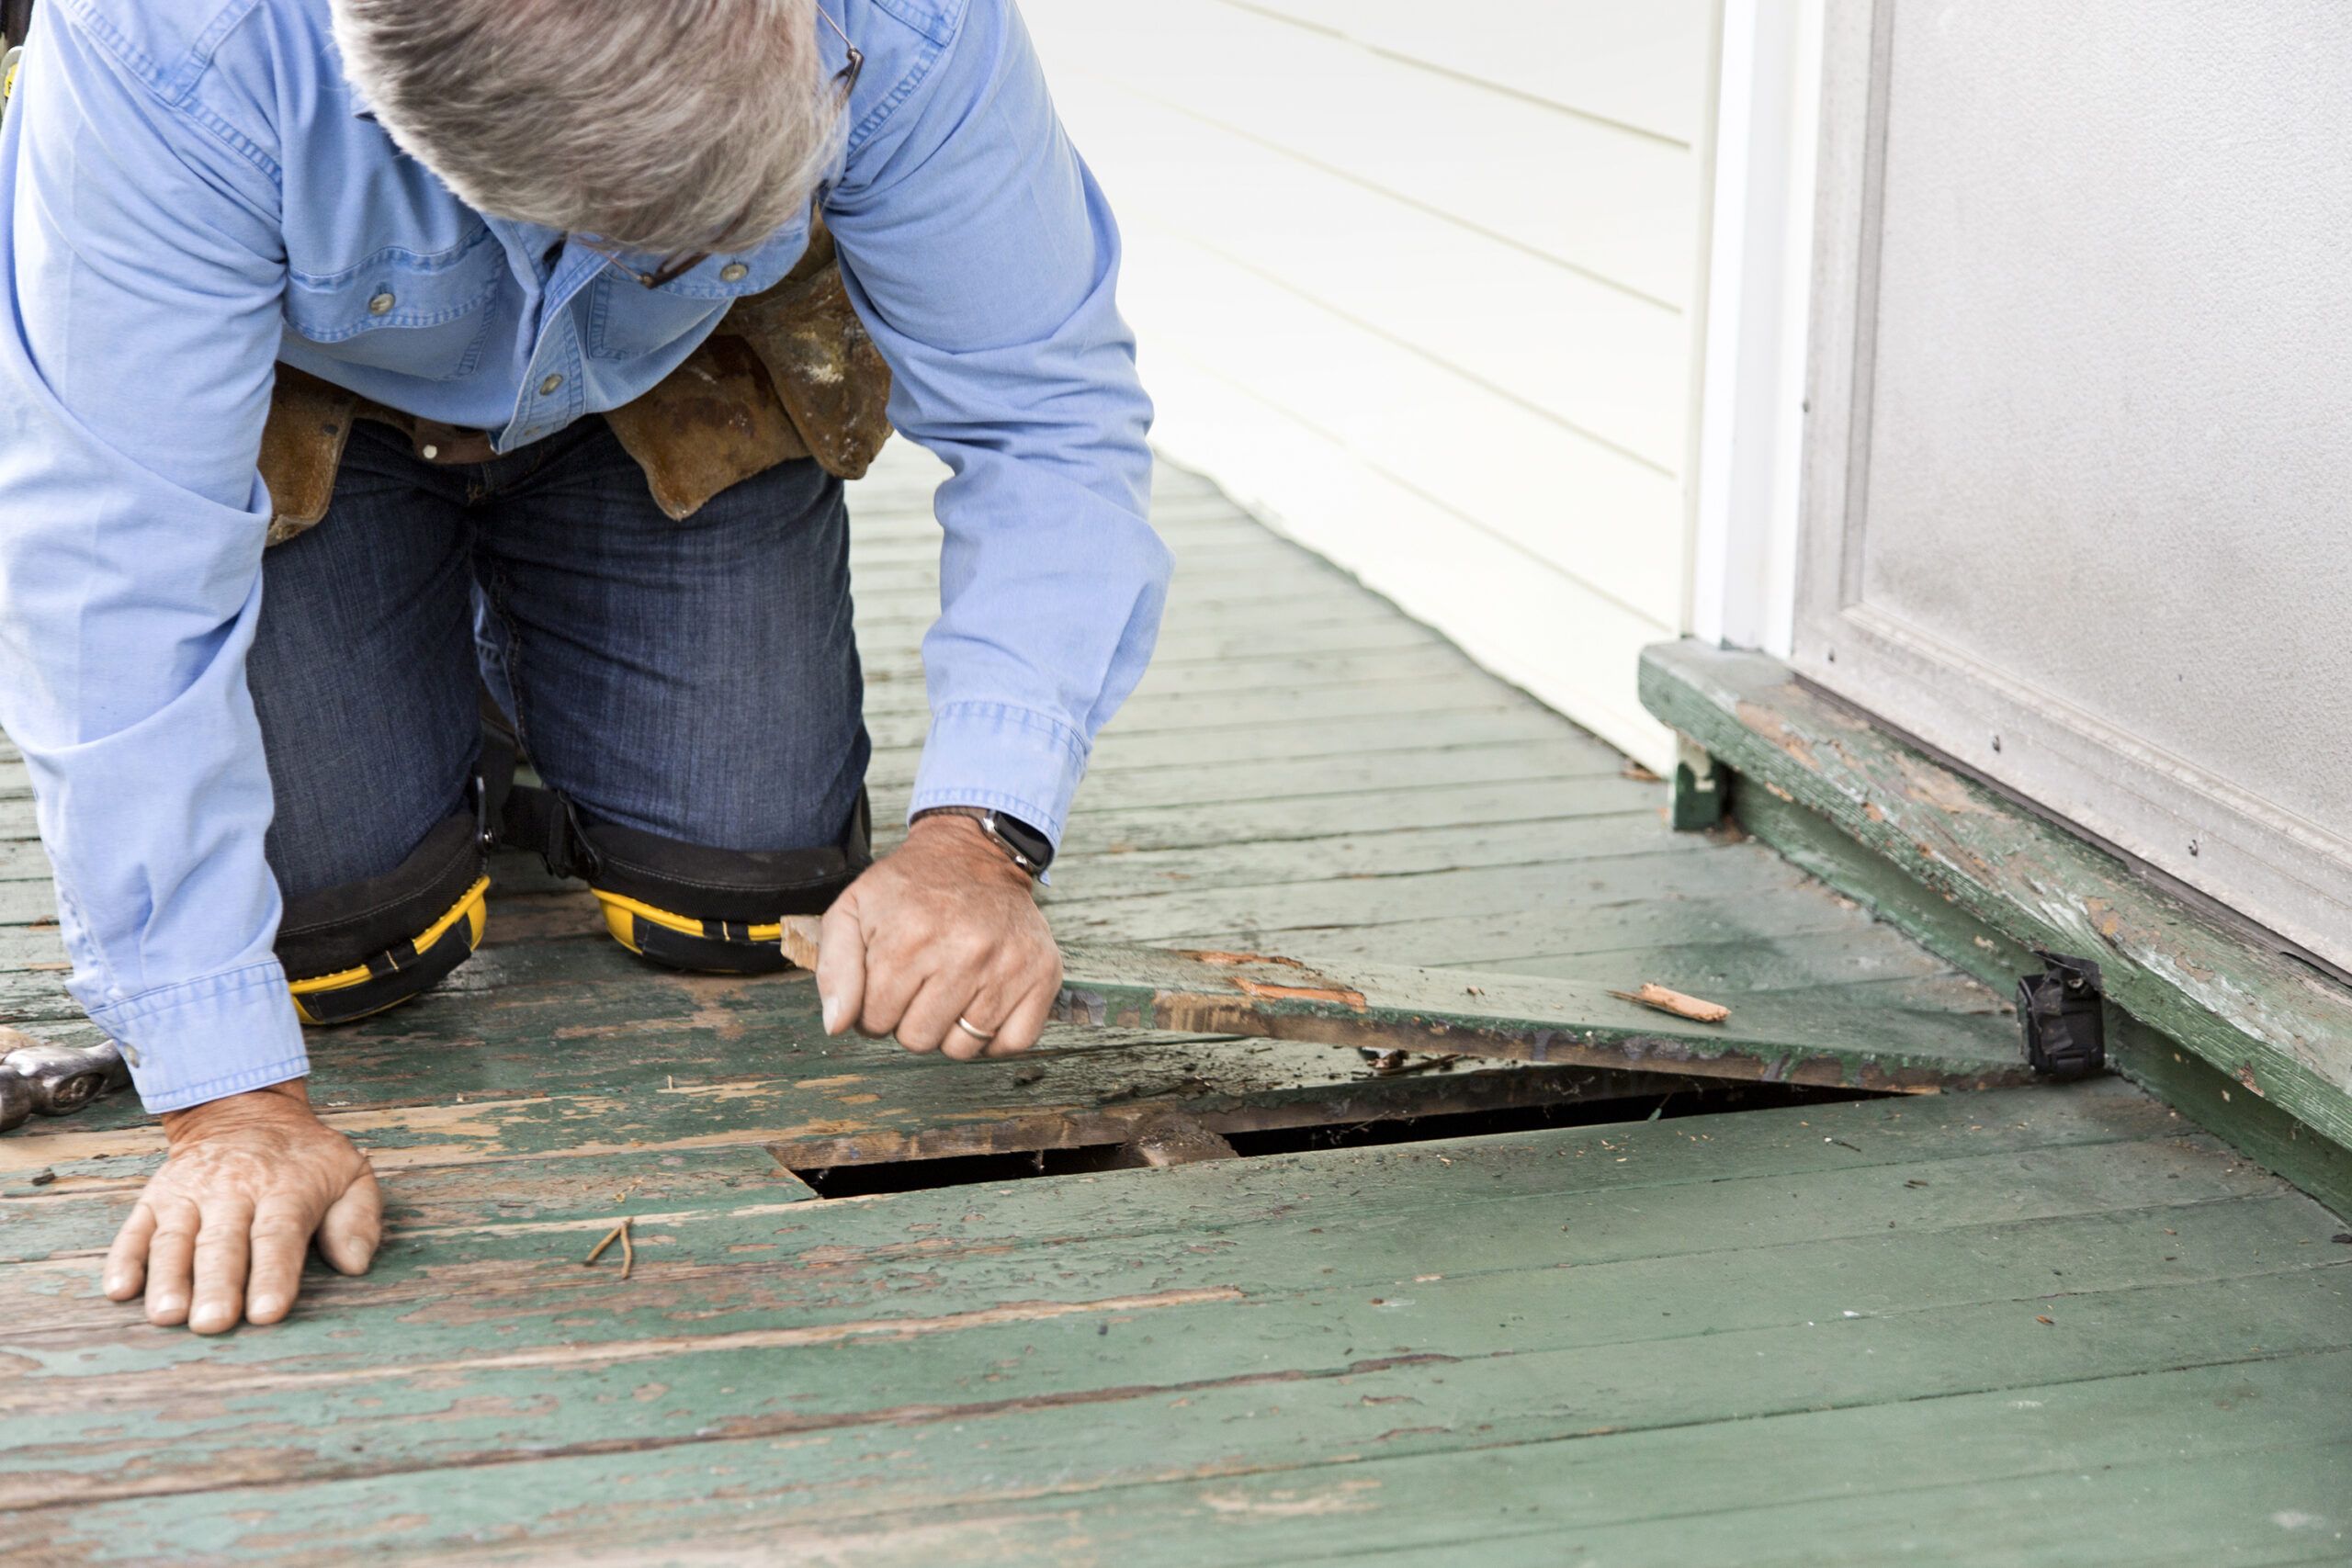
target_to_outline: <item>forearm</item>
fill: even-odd
[[[275,186],[247,138],[226,140],[203,118],[164,110],[70,8],[45,16],[38,67],[20,81],[0,137],[0,720],[24,753],[56,880],[74,996],[123,1046],[142,1095],[159,1111],[285,1079],[303,1071],[299,1029],[272,951],[279,905],[264,849],[273,802],[243,663],[259,615],[260,558],[271,508],[254,465],[271,387],[284,269]]]

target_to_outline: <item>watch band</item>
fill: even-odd
[[[926,808],[914,814],[910,821],[918,822],[926,818],[944,815],[960,816],[975,820],[983,831],[1018,867],[1034,879],[1043,881],[1054,855],[1050,840],[1028,824],[989,808],[963,806],[944,806]]]

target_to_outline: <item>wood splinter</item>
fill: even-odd
[[[1695,1021],[1712,1024],[1724,1022],[1732,1011],[1727,1006],[1686,995],[1650,981],[1634,992],[1611,990],[1611,996]]]
[[[620,1224],[600,1240],[582,1261],[582,1267],[593,1266],[607,1248],[616,1240],[621,1244],[623,1261],[620,1278],[628,1280],[633,1271],[634,1253],[630,1232],[631,1217],[624,1217]]]

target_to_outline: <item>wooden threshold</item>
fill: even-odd
[[[1732,773],[1731,808],[1744,825],[1954,964],[1997,986],[2040,967],[2027,950],[2037,947],[2096,959],[2111,1008],[2127,1016],[2109,1032],[2123,1067],[2339,1206],[2352,1194],[2352,990],[2244,927],[2143,879],[2120,859],[1891,734],[1801,682],[1771,657],[1685,641],[1648,649],[1640,670],[1644,705]]]

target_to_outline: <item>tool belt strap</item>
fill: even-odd
[[[683,520],[727,488],[786,461],[812,457],[826,471],[846,479],[862,477],[891,433],[886,414],[890,374],[849,302],[831,237],[818,219],[802,259],[776,287],[734,302],[715,333],[667,378],[628,405],[603,415],[646,476],[651,496],[667,515]],[[431,422],[390,409],[288,366],[279,366],[258,463],[276,511],[268,543],[288,540],[325,517],[353,421],[365,418],[400,429],[427,461],[476,464],[494,457],[488,434]]]

